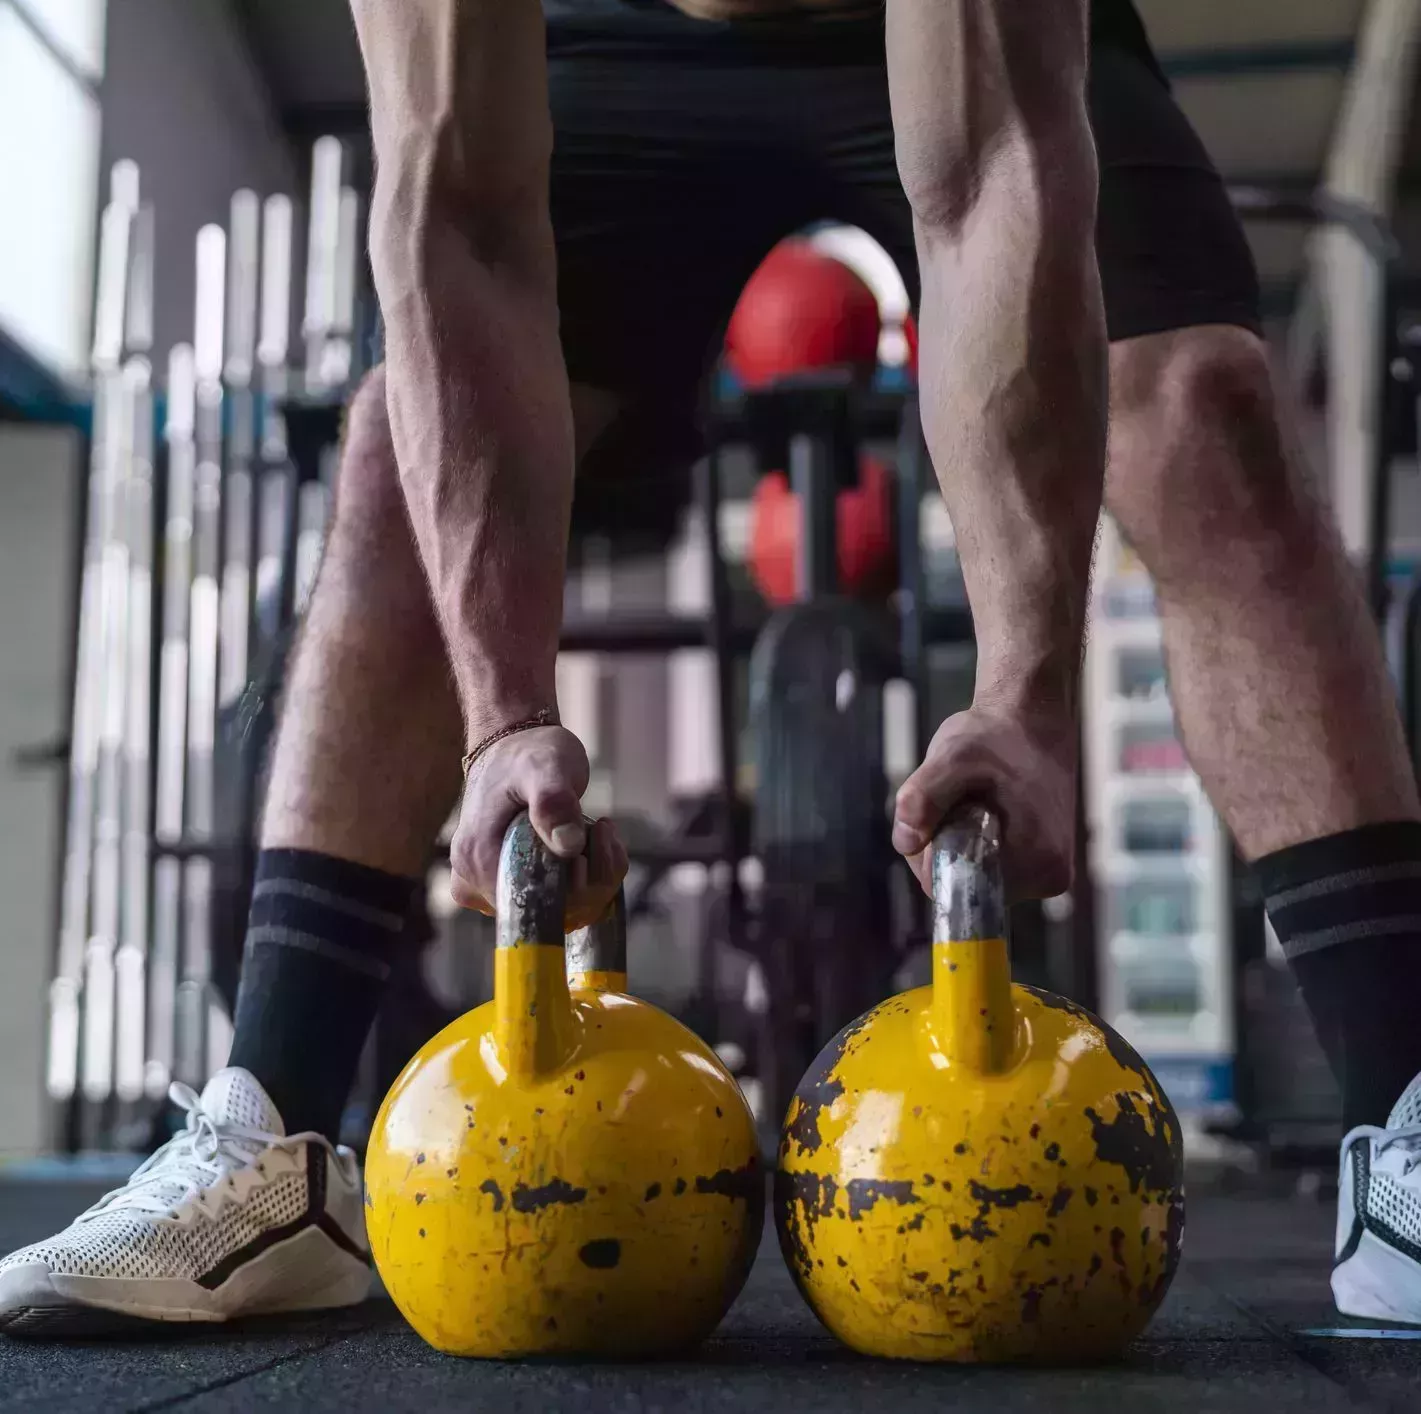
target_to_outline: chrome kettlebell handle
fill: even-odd
[[[535,830],[526,809],[517,815],[506,831],[500,855],[496,889],[496,943],[499,948],[510,948],[529,943],[560,946],[563,942],[568,882],[565,864],[548,849]]]
[[[624,974],[628,971],[625,891],[620,887],[608,910],[595,925],[575,931],[566,938],[569,976],[596,973]]]
[[[570,971],[626,972],[626,922],[624,894],[621,890],[599,923],[564,937],[569,872],[567,862],[555,856],[538,835],[525,809],[513,820],[505,834],[498,869],[496,897],[496,944],[503,949],[530,943],[568,947]],[[594,822],[584,817],[589,830]]]
[[[998,815],[985,806],[971,803],[955,810],[935,837],[932,856],[934,915],[934,941],[973,941],[1006,938],[1007,912],[1001,860],[1001,827]]]

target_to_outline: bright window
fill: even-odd
[[[102,74],[106,0],[7,0],[26,14],[71,64],[88,76],[97,79]]]
[[[87,361],[98,179],[100,112],[94,92],[34,32],[8,0],[0,0],[0,328],[33,358],[63,378],[82,378]],[[64,15],[86,8],[77,0],[50,0],[34,7]]]

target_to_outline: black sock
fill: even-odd
[[[417,881],[313,852],[298,850],[263,850],[259,857],[235,1018],[235,1034],[229,1064],[247,1068],[265,1088],[282,1116],[287,1132],[317,1131],[336,1141],[342,1113],[398,948]]]
[[[1396,1100],[1421,1071],[1421,823],[1399,822],[1363,827],[1282,850],[1253,865],[1272,924],[1294,972],[1342,1091],[1345,1126],[1384,1125]]]

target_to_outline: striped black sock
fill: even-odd
[[[1292,966],[1343,1095],[1344,1125],[1383,1125],[1400,1094],[1421,1071],[1421,823],[1401,822],[1367,826],[1286,849],[1259,860],[1254,866],[1272,925]]]
[[[290,1133],[313,1130],[335,1140],[364,1045],[399,948],[417,882],[311,851],[263,850],[258,861],[237,1006],[230,1064],[251,1070],[270,1095]]]

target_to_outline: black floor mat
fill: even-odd
[[[1338,1318],[1328,1292],[1332,1215],[1327,1205],[1293,1199],[1203,1196],[1192,1201],[1183,1268],[1163,1311],[1148,1333],[1114,1366],[1082,1371],[1013,1371],[892,1365],[861,1359],[836,1344],[800,1302],[774,1245],[767,1243],[747,1289],[720,1329],[694,1359],[647,1365],[474,1363],[442,1357],[421,1342],[383,1298],[337,1313],[216,1326],[187,1325],[92,1334],[61,1328],[62,1340],[0,1339],[0,1410],[107,1411],[397,1410],[546,1414],[567,1409],[584,1414],[766,1414],[800,1407],[824,1414],[882,1406],[896,1414],[991,1413],[1092,1414],[1115,1407],[1137,1414],[1190,1414],[1421,1409],[1421,1332],[1386,1340],[1345,1337],[1359,1325]],[[91,1199],[86,1193],[0,1183],[0,1249],[45,1236]],[[32,1335],[56,1334],[43,1312]]]

